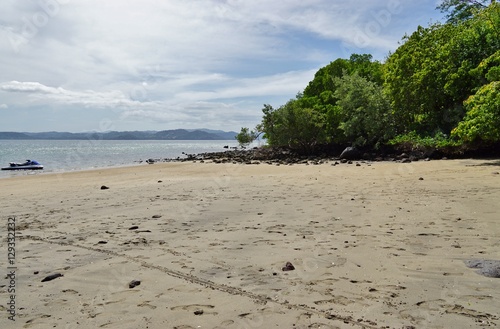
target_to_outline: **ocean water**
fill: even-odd
[[[208,152],[215,152],[227,150],[223,146],[236,147],[239,143],[230,140],[204,141],[159,141],[155,140],[127,141],[91,140],[0,140],[0,167],[7,167],[10,162],[23,162],[27,159],[36,160],[45,166],[43,171],[0,171],[0,178],[21,175],[39,174],[43,172],[60,172],[110,167],[133,165],[151,158],[156,159],[186,157],[181,153],[194,154]]]

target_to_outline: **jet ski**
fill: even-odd
[[[2,170],[40,170],[44,168],[43,165],[38,162],[34,160],[26,160],[24,163],[20,163],[10,162],[8,167],[4,167],[0,169]]]

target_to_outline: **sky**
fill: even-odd
[[[444,15],[436,10],[437,0],[282,0],[278,1],[242,0],[2,0],[0,15],[0,131],[40,132],[44,131],[93,132],[136,130],[196,129],[201,128],[239,131],[241,127],[253,127],[261,121],[263,104],[279,107],[305,88],[317,70],[338,58],[348,58],[353,53],[368,53],[383,62],[389,53],[395,51],[403,36],[412,33],[417,27],[444,20]]]

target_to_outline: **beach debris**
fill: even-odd
[[[42,282],[46,282],[51,281],[59,277],[61,277],[64,275],[60,273],[55,273],[50,275],[49,275],[45,277],[45,278],[40,281]]]
[[[128,285],[130,289],[135,288],[135,287],[140,285],[141,283],[141,281],[137,280],[133,280],[128,284],[130,285]]]
[[[493,175],[500,175],[500,172],[492,172]]]
[[[481,275],[488,277],[496,278],[500,278],[500,260],[489,260],[473,259],[464,261],[465,265],[470,268],[478,269],[476,272]]]
[[[132,226],[128,229],[131,230],[135,230],[139,228],[137,225],[133,225],[135,226]]]
[[[419,180],[423,181],[425,179],[422,177],[420,177]]]
[[[295,270],[295,268],[291,262],[287,262],[283,268],[282,267],[282,271],[291,271]]]
[[[201,315],[205,312],[203,310],[199,309],[200,310],[195,310],[194,313],[196,315]]]
[[[109,242],[102,240],[97,242],[99,243],[97,244],[106,244]]]
[[[162,215],[153,215],[152,217],[153,219],[157,219],[162,217]]]
[[[162,180],[158,180],[158,183],[162,183],[163,181]]]
[[[106,190],[110,188],[109,187],[104,185],[102,185],[100,189],[102,190]]]

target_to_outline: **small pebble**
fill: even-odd
[[[110,188],[104,185],[102,185],[100,189],[103,190],[109,189]]]
[[[285,266],[282,269],[282,271],[290,271],[295,270],[295,268],[291,262],[287,262]]]
[[[141,281],[136,280],[132,280],[129,284],[129,288],[131,289],[141,284]]]
[[[43,282],[51,281],[59,277],[60,277],[64,276],[60,273],[56,273],[45,277],[45,278],[40,281]]]

